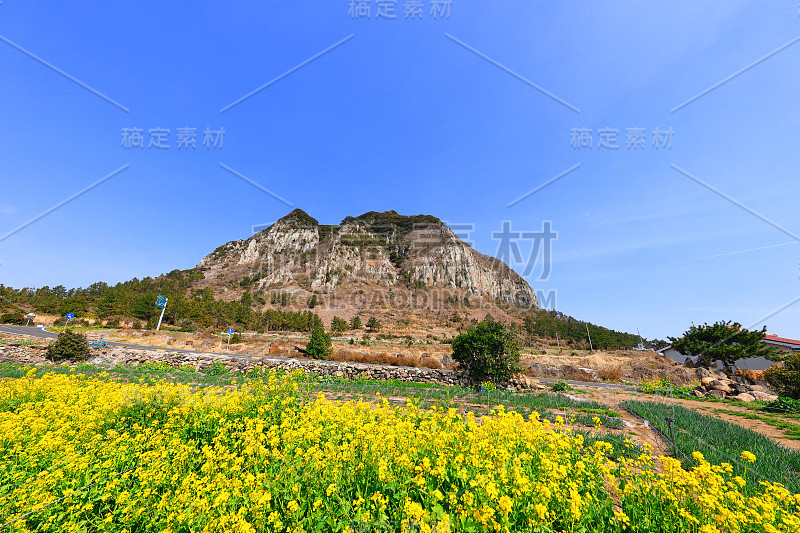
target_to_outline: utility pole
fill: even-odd
[[[639,330],[637,326],[637,334],[639,335],[640,339],[640,345],[643,350],[644,348],[643,340],[642,338]]]
[[[587,334],[590,344],[590,350],[593,351],[593,348],[591,338],[588,327],[588,323],[585,323]]]

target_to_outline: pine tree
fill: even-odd
[[[316,359],[326,359],[332,352],[332,343],[330,335],[326,333],[323,329],[318,328],[313,331],[310,339],[306,346],[306,353]]]
[[[348,325],[347,321],[341,318],[334,316],[331,323],[331,332],[336,334],[340,334],[348,330]]]
[[[366,327],[371,331],[376,331],[380,330],[381,326],[381,324],[374,316],[369,318],[367,322]]]

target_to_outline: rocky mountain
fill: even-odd
[[[528,308],[537,306],[535,293],[525,280],[501,261],[477,252],[458,237],[438,218],[428,215],[404,216],[394,212],[369,212],[357,217],[347,217],[338,225],[323,225],[300,209],[296,209],[268,228],[244,240],[231,241],[216,249],[199,263],[198,269],[204,273],[206,284],[231,290],[245,288],[252,293],[267,293],[279,290],[366,298],[377,293],[364,288],[380,289],[377,294],[408,298],[435,294],[449,302],[475,300]]]

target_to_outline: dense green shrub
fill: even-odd
[[[85,336],[70,329],[67,329],[58,335],[57,339],[48,346],[46,354],[47,358],[55,362],[66,360],[80,361],[88,358],[90,354],[89,344]]]
[[[7,313],[0,316],[0,323],[6,324],[23,325],[25,324],[26,320],[25,316],[21,313]]]
[[[316,359],[326,359],[332,352],[332,343],[330,335],[326,333],[323,329],[319,328],[313,331],[310,339],[306,347],[306,353]]]
[[[763,408],[767,411],[779,413],[791,413],[800,414],[800,399],[794,399],[782,396],[768,404]]]
[[[362,322],[360,317],[359,316],[355,316],[351,319],[350,324],[350,329],[354,330],[358,330],[362,328]]]
[[[551,386],[552,391],[557,392],[563,392],[567,391],[572,390],[571,386],[565,382],[560,381],[555,383]]]
[[[366,327],[371,331],[377,331],[381,329],[381,324],[379,320],[374,317],[370,317],[367,322]]]
[[[794,353],[785,357],[780,364],[772,366],[765,371],[765,378],[773,390],[780,396],[795,399],[800,399],[800,353]]]
[[[519,365],[520,353],[520,346],[516,336],[501,323],[489,319],[481,322],[454,338],[452,342],[453,357],[469,374],[474,380],[482,380],[487,379],[495,383],[505,382],[514,374],[521,370]]]

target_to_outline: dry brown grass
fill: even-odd
[[[594,376],[590,373],[580,368],[575,367],[571,365],[564,365],[560,368],[559,377],[569,380],[582,381],[594,381]]]
[[[739,369],[735,374],[745,378],[752,382],[761,381],[765,379],[763,370]]]
[[[606,381],[617,381],[621,379],[623,375],[623,366],[621,363],[617,363],[601,368],[598,373],[598,377]]]

